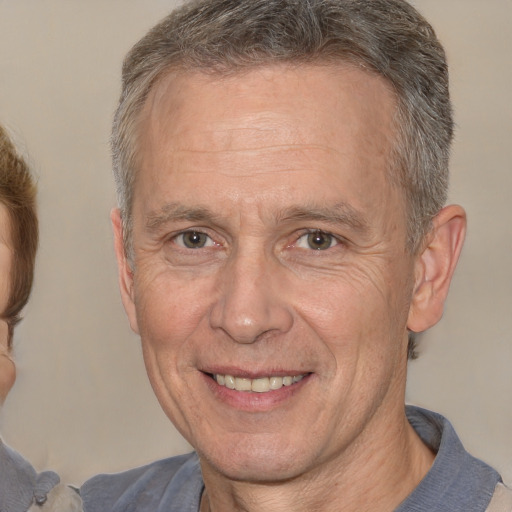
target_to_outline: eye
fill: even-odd
[[[338,244],[338,240],[331,234],[322,231],[316,230],[317,231],[310,232],[303,235],[296,241],[296,246],[300,248],[307,249],[320,250],[318,251],[326,250]]]
[[[175,241],[177,245],[184,247],[188,249],[198,249],[215,245],[213,241],[209,236],[204,233],[197,231],[190,230],[192,231],[186,231],[180,234],[175,237]]]

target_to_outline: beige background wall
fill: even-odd
[[[114,203],[108,148],[109,126],[118,91],[121,59],[131,45],[172,8],[173,2],[160,0],[0,0],[0,120],[9,126],[19,143],[27,148],[39,179],[41,242],[34,293],[15,340],[18,381],[1,414],[1,435],[40,467],[51,467],[76,484],[96,472],[119,470],[188,449],[162,413],[146,381],[137,338],[129,330],[118,294],[108,215]],[[442,323],[423,337],[421,358],[410,366],[408,400],[448,414],[468,448],[498,468],[512,482],[512,216],[510,201],[512,193],[512,0],[416,0],[416,4],[433,23],[446,46],[452,71],[452,88],[458,128],[453,157],[451,199],[466,206],[470,224],[467,243]]]

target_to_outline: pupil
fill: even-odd
[[[308,237],[308,241],[311,248],[318,250],[326,249],[330,247],[331,241],[331,236],[326,234],[316,232],[318,233],[311,233]]]

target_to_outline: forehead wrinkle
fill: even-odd
[[[324,143],[316,143],[297,141],[285,142],[281,144],[275,143],[275,136],[272,140],[266,141],[259,141],[254,138],[243,141],[238,141],[238,147],[234,147],[233,141],[225,144],[213,144],[206,140],[199,141],[195,140],[189,141],[188,144],[180,144],[180,138],[176,137],[173,142],[168,151],[170,155],[174,155],[175,158],[184,158],[188,155],[201,157],[214,156],[224,156],[228,158],[231,156],[243,155],[247,158],[252,158],[256,165],[260,158],[272,159],[276,155],[280,153],[284,154],[297,155],[299,154],[306,157],[308,162],[315,162],[318,158],[323,159],[330,155],[337,159],[341,160],[347,158],[347,153],[351,152],[355,152],[357,148],[342,146],[338,148]]]
[[[223,176],[236,176],[255,179],[263,175],[286,172],[291,173],[304,172],[313,172],[317,169],[325,167],[324,163],[331,153],[332,162],[345,162],[349,157],[346,148],[338,149],[323,145],[284,144],[248,149],[221,149],[177,148],[169,151],[169,166],[172,173],[185,174],[191,171],[195,174],[217,174]]]
[[[292,143],[288,144],[270,144],[266,145],[236,148],[203,149],[190,147],[177,147],[171,151],[177,154],[183,153],[200,154],[209,154],[252,153],[256,153],[269,150],[270,151],[305,151],[309,150],[314,151],[332,152],[339,155],[344,154],[339,150],[325,145],[317,144],[311,144]]]

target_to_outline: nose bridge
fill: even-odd
[[[291,311],[284,297],[278,292],[281,275],[279,264],[273,260],[271,256],[254,246],[250,247],[240,247],[231,256],[219,278],[218,288],[219,292],[211,313],[211,326],[215,329],[222,329],[235,341],[239,343],[253,343],[266,334],[275,334],[289,330],[293,322]]]

